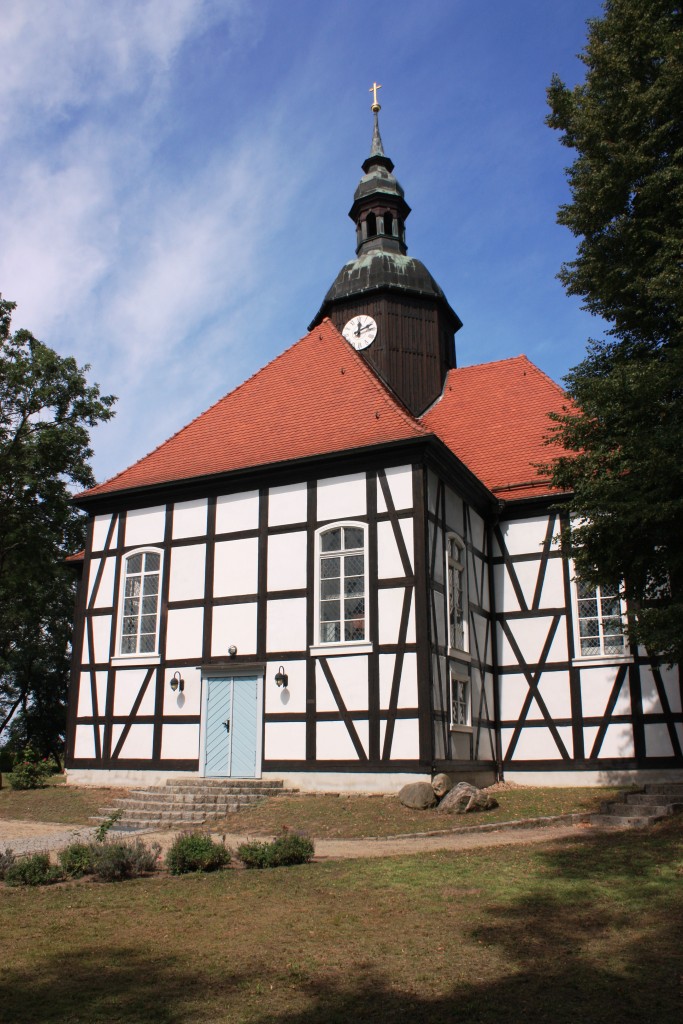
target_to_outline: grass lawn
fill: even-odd
[[[157,877],[118,884],[72,883],[36,890],[0,889],[0,931],[4,955],[0,977],[0,1020],[20,1024],[124,1024],[350,1024],[454,1024],[578,1024],[677,1024],[681,1020],[680,925],[683,914],[683,822],[679,817],[644,832],[596,834],[584,830],[574,839],[538,846],[497,848],[361,861],[330,862],[261,872],[230,870],[211,876]]]
[[[95,815],[100,807],[108,805],[126,794],[121,790],[99,789],[85,787],[79,788],[65,785],[63,776],[55,776],[45,788],[35,790],[21,791],[11,790],[5,775],[0,792],[0,819],[13,819],[31,821],[41,821],[70,824],[93,824],[88,820],[91,815]],[[0,1022],[2,1021],[0,1008]]]
[[[565,788],[530,788],[504,790],[494,793],[500,805],[495,811],[457,816],[439,813],[435,810],[417,811],[403,807],[396,797],[386,798],[353,796],[349,797],[325,796],[279,797],[248,807],[225,821],[226,830],[245,831],[255,835],[276,833],[284,826],[322,838],[351,838],[367,836],[384,836],[436,830],[445,830],[455,827],[508,821],[523,818],[563,814],[576,811],[598,811],[601,800],[613,799],[619,791],[614,789]]]

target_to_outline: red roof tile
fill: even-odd
[[[116,476],[79,496],[93,496],[238,470],[261,465],[338,452],[424,436],[428,433],[391,395],[359,355],[344,340],[328,318],[315,329],[145,457]]]
[[[505,360],[451,370],[448,375],[442,396],[420,419],[426,428],[437,435],[497,497],[507,500],[553,493],[548,481],[537,474],[535,464],[549,462],[559,449],[543,445],[552,427],[548,412],[561,412],[569,402],[560,387],[523,355]]]

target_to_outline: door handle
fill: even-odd
[[[231,732],[230,731],[230,721],[229,719],[222,723],[226,729],[227,733]]]

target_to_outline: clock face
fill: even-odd
[[[365,314],[360,314],[355,316],[347,322],[343,329],[342,333],[345,339],[358,351],[367,348],[375,339],[378,329],[376,321],[370,316]]]

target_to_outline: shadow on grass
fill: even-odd
[[[189,1024],[208,1021],[235,1024],[515,1024],[678,1024],[681,1018],[680,940],[682,889],[680,828],[663,828],[655,835],[589,835],[539,851],[540,873],[510,899],[481,905],[473,898],[471,923],[455,934],[433,934],[434,944],[451,943],[452,976],[431,976],[429,942],[400,967],[365,949],[362,962],[344,974],[328,965],[310,964],[296,977],[287,978],[278,966],[286,957],[288,944],[296,945],[296,936],[265,933],[267,944],[248,967],[231,965],[230,932],[226,929],[224,962],[207,971],[183,949],[183,933],[147,949],[125,947],[125,937],[112,936],[111,947],[71,949],[68,964],[58,951],[34,970],[0,972],[0,1021],[21,1024],[124,1022],[131,1024]],[[329,947],[334,950],[335,934],[328,934]]]

